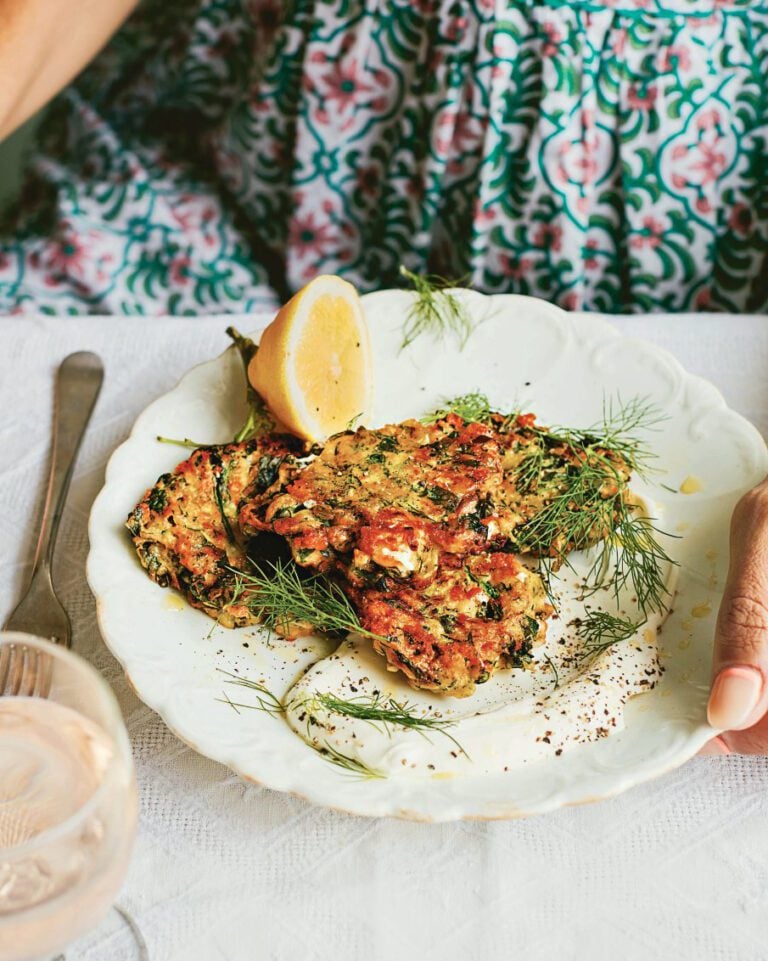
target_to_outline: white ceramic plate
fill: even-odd
[[[156,443],[156,435],[189,436],[202,443],[220,443],[231,437],[244,415],[243,374],[234,349],[190,371],[172,391],[149,406],[108,464],[105,486],[91,510],[88,579],[97,600],[101,632],[143,701],[159,713],[174,732],[201,753],[262,784],[356,814],[434,820],[519,817],[615,794],[685,762],[713,735],[705,720],[713,628],[727,566],[727,537],[730,512],[739,496],[768,473],[768,457],[763,439],[749,423],[726,407],[720,394],[708,383],[686,373],[670,355],[647,343],[622,336],[597,317],[569,315],[535,298],[462,293],[480,323],[462,352],[454,341],[437,342],[426,335],[399,352],[402,323],[411,295],[392,290],[366,296],[363,301],[372,333],[376,380],[376,409],[372,426],[420,415],[449,397],[480,387],[498,408],[533,410],[541,422],[587,427],[600,419],[604,397],[646,395],[668,416],[651,440],[661,471],[651,485],[632,485],[658,506],[666,530],[679,535],[672,552],[680,565],[676,602],[659,641],[665,674],[655,690],[628,703],[624,731],[506,774],[435,778],[403,776],[365,782],[329,765],[283,722],[257,711],[234,712],[222,699],[224,670],[265,678],[281,694],[324,649],[320,644],[265,643],[258,631],[211,629],[212,621],[153,584],[141,569],[123,525],[128,512],[157,477],[183,459],[183,450]],[[671,493],[682,485],[693,494]]]

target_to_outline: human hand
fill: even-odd
[[[705,746],[700,754],[740,753],[745,754],[768,754],[768,609],[768,478],[742,498],[735,508],[731,523],[729,571],[717,621],[713,661],[713,678],[708,707],[708,718],[711,726],[725,731]]]

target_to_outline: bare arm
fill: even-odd
[[[94,56],[107,41],[137,4],[139,0],[0,0],[0,142],[63,88]]]

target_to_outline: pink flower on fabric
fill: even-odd
[[[633,85],[629,87],[627,98],[627,103],[630,108],[644,111],[648,111],[652,109],[657,98],[657,91],[655,87],[649,86],[644,94],[640,94],[637,87]]]
[[[48,269],[58,273],[82,277],[89,258],[85,246],[75,234],[66,235],[60,240],[51,244],[48,250],[45,265]]]
[[[191,266],[191,258],[187,255],[183,254],[174,258],[171,263],[169,272],[171,281],[177,285],[184,285],[188,283],[190,279],[189,267]]]
[[[673,72],[677,69],[681,71],[685,71],[690,70],[692,63],[690,52],[687,47],[681,46],[670,46],[662,51],[659,60],[659,67],[662,72]]]
[[[584,264],[585,268],[590,270],[598,268],[598,260],[591,254],[598,249],[598,241],[595,239],[588,239],[585,244],[585,249],[588,255],[585,257]]]
[[[559,305],[564,309],[569,310],[577,310],[581,305],[581,299],[580,295],[573,291],[571,291],[562,298]]]
[[[525,257],[518,259],[512,256],[505,254],[501,256],[501,265],[505,275],[511,278],[519,280],[523,279],[530,274],[533,268],[533,260],[529,258]]]
[[[450,41],[455,41],[461,38],[466,31],[468,21],[467,17],[460,16],[462,17],[457,17],[449,24],[445,27],[445,37]]]
[[[4,252],[0,250],[0,270],[7,268],[10,262],[10,257]]]
[[[736,233],[744,236],[751,232],[752,224],[752,212],[746,204],[739,202],[734,205],[730,213],[728,220],[728,226]]]
[[[561,251],[563,230],[559,225],[543,224],[538,226],[534,234],[533,239],[534,244],[539,247],[547,247],[554,251]]]
[[[719,125],[721,121],[721,118],[719,110],[712,108],[702,112],[697,119],[696,125],[699,130],[708,130],[713,129]]]
[[[643,228],[646,233],[636,234],[630,240],[631,246],[639,249],[645,247],[655,248],[661,244],[664,231],[664,224],[651,216],[643,218]]]
[[[374,87],[364,82],[361,78],[356,58],[346,63],[337,62],[332,68],[322,79],[326,89],[325,95],[328,102],[336,102],[341,111],[355,104],[361,94],[367,94],[373,91]]]
[[[695,307],[699,309],[707,309],[711,304],[712,299],[710,288],[704,287],[697,292],[694,301]]]
[[[626,29],[622,28],[617,30],[612,45],[612,51],[615,55],[620,57],[623,55],[627,41],[627,33]]]
[[[215,209],[209,203],[201,202],[200,198],[190,194],[181,194],[173,208],[173,215],[184,233],[193,233],[206,228],[213,220],[215,216]]]
[[[311,253],[321,257],[325,255],[333,242],[332,226],[326,222],[320,223],[316,222],[314,212],[310,211],[303,217],[295,217],[291,223],[289,234],[289,243],[296,251],[299,256],[304,256]]]
[[[703,27],[712,26],[718,23],[719,15],[714,13],[707,17],[700,17],[696,16],[688,18],[687,25],[692,29],[700,29]]]
[[[473,217],[476,223],[481,223],[495,220],[496,214],[492,207],[485,207],[480,198],[476,198],[473,209]]]
[[[591,183],[595,178],[598,167],[591,150],[586,142],[584,143],[585,151],[583,155],[575,160],[574,164],[580,174],[579,180],[583,184]]]
[[[726,165],[727,161],[725,153],[717,149],[716,144],[710,144],[702,141],[697,147],[702,159],[690,165],[690,169],[700,171],[702,175],[700,181],[702,185],[716,182]]]
[[[476,141],[477,135],[473,127],[475,120],[468,112],[459,112],[449,110],[441,114],[437,122],[438,130],[436,145],[436,149],[439,154],[446,155],[453,147],[458,154],[466,153],[470,145]]]
[[[546,21],[541,27],[548,38],[542,47],[542,54],[546,57],[552,57],[557,53],[560,44],[563,39],[563,35],[559,32],[554,24]]]

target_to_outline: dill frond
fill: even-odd
[[[658,540],[659,531],[650,519],[639,514],[627,498],[628,485],[623,466],[640,473],[648,472],[652,455],[644,441],[628,432],[644,427],[652,429],[662,418],[657,409],[645,399],[637,398],[624,405],[605,404],[602,424],[590,431],[536,430],[544,443],[535,447],[520,465],[517,484],[522,493],[550,488],[550,498],[543,508],[514,534],[520,548],[553,558],[558,564],[568,564],[569,552],[594,547],[598,553],[586,577],[588,594],[609,585],[617,596],[626,585],[635,593],[642,614],[662,610],[667,593],[664,568],[675,563]],[[572,469],[563,470],[562,457],[551,449],[560,445],[567,446],[577,462]]]
[[[603,399],[602,421],[582,430],[560,427],[552,427],[545,430],[533,428],[551,444],[566,444],[574,449],[592,450],[602,448],[622,458],[632,470],[641,475],[649,471],[649,463],[655,456],[648,446],[646,440],[634,433],[639,430],[655,430],[668,418],[647,397],[637,396],[624,403],[620,397]]]
[[[443,405],[420,418],[421,422],[428,425],[444,418],[449,414],[455,414],[461,417],[466,421],[486,424],[490,424],[492,411],[488,397],[480,391],[473,391],[445,401]]]
[[[633,513],[631,506],[620,500],[618,506],[618,513],[613,536],[598,543],[598,554],[585,580],[588,595],[605,586],[605,571],[612,569],[609,583],[617,599],[624,586],[629,587],[636,597],[638,607],[644,616],[653,611],[661,611],[669,594],[664,577],[664,568],[676,564],[659,542],[657,535],[661,533],[647,517]]]
[[[616,644],[633,636],[645,622],[645,619],[634,622],[626,618],[622,618],[604,611],[587,609],[587,616],[578,623],[577,633],[584,642],[584,647],[580,654],[581,659],[596,655]]]
[[[244,337],[233,325],[225,329],[240,354],[244,369],[246,382],[248,413],[244,423],[234,436],[233,443],[239,443],[268,433],[275,429],[275,422],[264,401],[251,385],[248,376],[248,367],[251,360],[258,350],[258,346],[249,338]]]
[[[375,639],[379,636],[364,629],[354,608],[340,586],[322,575],[302,577],[296,564],[279,562],[264,565],[263,570],[248,573],[232,568],[240,598],[268,629],[278,631],[287,629],[290,625],[305,623],[322,632],[331,633],[356,633]]]
[[[407,702],[399,702],[391,697],[385,697],[378,692],[373,695],[356,697],[348,699],[341,698],[331,693],[315,693],[301,704],[310,712],[320,707],[331,713],[366,721],[376,727],[381,726],[387,735],[392,736],[389,728],[393,726],[414,730],[428,739],[427,732],[435,732],[448,738],[461,753],[468,757],[467,753],[460,744],[446,729],[455,725],[456,721],[417,713],[415,706]]]
[[[220,673],[225,674],[229,679],[225,683],[246,688],[257,692],[256,703],[247,704],[233,701],[225,692],[224,697],[218,700],[228,704],[239,714],[239,708],[258,710],[273,717],[285,715],[286,707],[277,697],[262,684],[218,668]],[[325,760],[349,773],[365,779],[387,777],[384,774],[366,766],[363,762],[339,752],[328,743],[319,744],[311,742],[307,744]]]
[[[403,339],[400,347],[401,351],[407,347],[423,333],[429,332],[439,340],[449,334],[455,335],[462,350],[476,326],[469,309],[451,289],[462,285],[462,281],[453,281],[433,275],[418,275],[401,266],[400,273],[403,278],[410,282],[415,293],[415,299],[407,314],[402,330]]]
[[[238,686],[257,692],[256,704],[242,704],[234,702],[225,694],[225,701],[236,709],[240,707],[260,710],[273,716],[284,715],[285,707],[277,697],[262,684],[218,668],[218,672],[228,676],[227,684]]]
[[[369,767],[359,760],[339,751],[327,742],[313,748],[328,762],[354,776],[365,780],[374,779],[386,779],[386,774]]]

